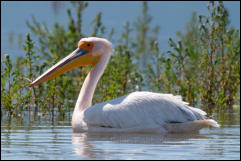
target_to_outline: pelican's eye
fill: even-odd
[[[91,42],[82,41],[78,43],[78,48],[85,50],[83,51],[88,51],[92,50],[93,46],[94,48],[94,44],[95,43]]]

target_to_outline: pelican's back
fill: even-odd
[[[118,128],[124,128],[147,127],[160,127],[166,124],[186,123],[197,120],[205,120],[206,113],[202,110],[191,107],[188,106],[186,102],[183,102],[180,96],[174,96],[171,94],[163,94],[148,92],[134,92],[129,94],[109,101],[97,104],[87,109],[83,113],[83,121],[89,126],[95,127]]]

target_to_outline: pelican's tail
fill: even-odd
[[[198,131],[203,128],[210,126],[215,127],[220,127],[220,125],[215,121],[211,119],[206,119],[208,120],[198,120],[182,123],[167,123],[162,126],[169,132],[193,132]]]
[[[198,120],[194,121],[195,123],[200,124],[200,125],[205,127],[206,126],[210,126],[219,128],[220,126],[215,120],[211,119],[206,119],[208,120]]]

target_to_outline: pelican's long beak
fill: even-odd
[[[98,59],[98,57],[92,55],[91,50],[83,50],[82,48],[78,48],[66,57],[53,66],[48,70],[31,83],[30,86],[31,87],[35,85],[39,84],[52,79],[64,73],[73,69],[81,66],[85,66],[90,64],[94,65],[97,63]]]

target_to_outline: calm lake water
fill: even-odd
[[[209,128],[203,129],[197,134],[173,134],[163,135],[159,134],[129,133],[72,133],[72,129],[70,121],[60,121],[56,122],[52,125],[47,121],[32,121],[23,123],[16,121],[6,121],[2,120],[1,127],[1,159],[19,159],[23,160],[32,159],[110,159],[180,159],[206,159],[233,159],[240,160],[240,115],[231,116],[226,123],[223,124],[221,128]]]

